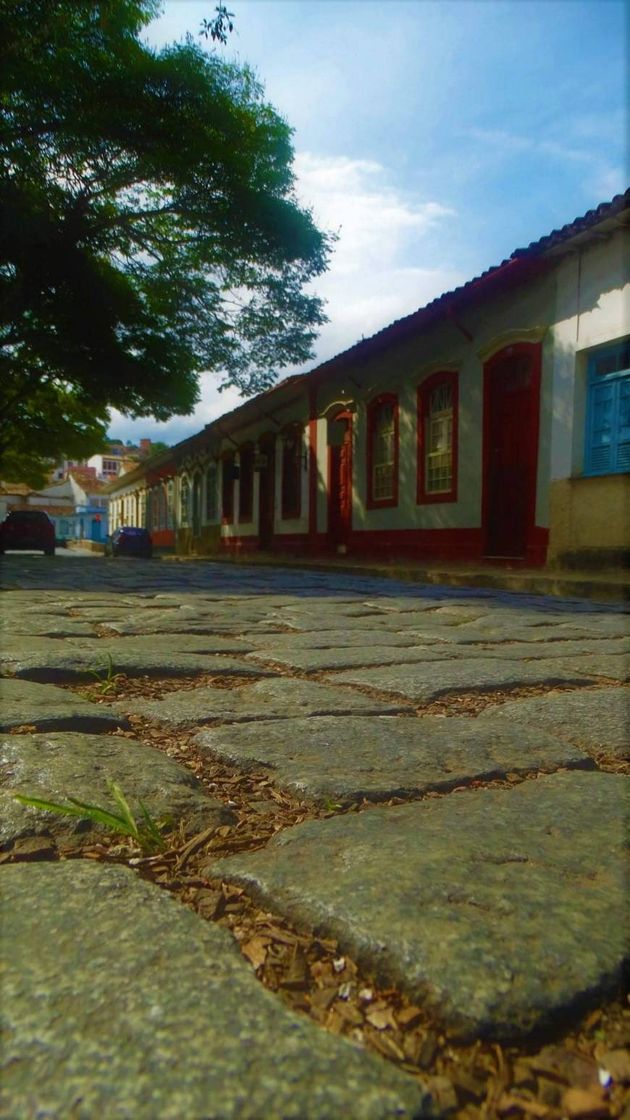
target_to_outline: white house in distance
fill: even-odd
[[[3,484],[0,488],[0,519],[13,509],[36,509],[47,513],[54,523],[57,541],[80,540],[100,542],[106,537],[108,530],[108,497],[102,493],[104,484],[90,474],[82,473],[80,468],[76,468],[62,481],[35,491],[24,485]]]
[[[305,374],[291,377],[208,425],[202,431],[109,484],[111,527],[126,523],[147,525],[157,546],[195,554],[260,550],[313,555],[333,552],[423,562],[441,560],[536,566],[614,566],[630,556],[630,195],[630,190],[514,253],[503,262]]]

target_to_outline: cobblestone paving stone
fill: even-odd
[[[539,729],[520,728],[517,738],[505,721],[497,722],[492,715],[475,719],[428,717],[417,719],[342,717],[271,721],[263,725],[220,726],[201,733],[196,740],[203,748],[239,765],[270,766],[281,785],[316,799],[331,799],[354,802],[365,797],[383,799],[396,796],[415,796],[429,790],[449,789],[474,780],[489,780],[537,770],[549,770],[561,767],[588,767],[592,760],[579,749]]]
[[[0,678],[0,730],[4,731],[29,724],[38,731],[57,731],[64,730],[85,731],[114,731],[117,727],[129,727],[125,717],[106,707],[89,701],[69,691],[50,685],[44,685],[18,679]]]
[[[167,756],[180,721],[197,728],[207,759],[268,772],[270,794],[292,784],[333,802],[330,816],[285,828],[262,850],[213,860],[223,879],[239,881],[305,929],[331,930],[341,946],[414,995],[458,1031],[505,1037],[607,996],[621,970],[624,893],[621,858],[626,776],[601,770],[625,755],[625,689],[605,683],[625,677],[627,619],[619,607],[483,589],[412,585],[360,575],[223,564],[8,556],[0,571],[5,638],[0,649],[3,694],[10,727],[37,726],[43,733],[3,733],[0,787],[6,825],[0,837],[0,875],[10,894],[6,955],[10,984],[5,1116],[93,1116],[252,1118],[422,1116],[427,1098],[419,1082],[297,1017],[264,990],[224,934],[127,869],[75,859],[57,864],[10,864],[12,845],[47,831],[64,843],[79,843],[73,822],[21,806],[10,795],[17,789],[60,801],[69,796],[104,803],[109,777],[158,816],[169,811],[186,831],[215,829],[234,818],[233,803],[209,794],[183,763]],[[44,730],[44,719],[81,717],[86,702],[69,690],[31,681],[91,680],[100,703],[87,705],[116,720],[148,714],[155,747],[137,741],[138,730],[101,734]],[[336,804],[395,793],[408,802],[337,812]],[[138,688],[129,698],[109,697],[108,677],[124,672]],[[482,714],[461,716],[467,696],[485,695]],[[437,697],[446,697],[441,717],[414,711]],[[150,699],[141,698],[143,676],[153,676]],[[506,779],[502,788],[483,788],[488,778]],[[230,687],[208,687],[208,674]]]
[[[170,636],[166,648],[162,649],[159,642],[135,645],[121,640],[108,642],[96,639],[90,643],[66,640],[28,637],[4,642],[0,653],[0,675],[47,682],[79,680],[91,680],[95,671],[106,676],[110,668],[110,655],[112,672],[132,675],[157,674],[163,676],[202,673],[229,674],[244,677],[270,676],[268,671],[245,660],[207,653],[180,652],[177,642]]]
[[[107,788],[108,781],[116,781],[135,808],[141,800],[155,819],[169,817],[175,825],[181,820],[185,821],[190,832],[214,825],[219,826],[233,820],[233,814],[223,804],[208,796],[203,787],[192,774],[157,749],[113,735],[87,735],[71,732],[46,734],[6,735],[0,738],[0,805],[0,844],[6,844],[24,836],[51,832],[60,837],[83,836],[87,830],[86,822],[75,818],[48,813],[16,802],[11,794],[18,793],[58,802],[71,796],[83,802],[115,809]]]
[[[630,688],[606,688],[594,691],[580,692],[564,692],[506,703],[494,709],[496,719],[506,719],[510,725],[518,724],[543,728],[559,737],[596,755],[602,753],[622,759],[630,758]]]
[[[309,672],[350,668],[404,664],[429,661],[447,661],[479,658],[517,661],[524,663],[530,660],[556,658],[566,658],[587,654],[594,673],[600,668],[603,676],[617,677],[626,673],[630,658],[630,649],[624,641],[593,639],[589,642],[564,640],[535,643],[516,642],[475,645],[446,643],[442,635],[431,644],[421,645],[407,644],[390,646],[388,637],[383,637],[383,645],[370,645],[366,648],[355,643],[351,646],[330,648],[300,649],[284,636],[282,642],[271,643],[249,654],[248,659],[258,664],[273,661],[281,665]],[[580,670],[581,662],[577,659],[574,664]]]
[[[403,704],[375,700],[360,693],[310,681],[286,679],[262,680],[234,691],[204,686],[191,690],[170,692],[161,700],[145,700],[125,701],[118,705],[119,712],[138,714],[172,725],[218,721],[225,723],[281,719],[291,721],[289,735],[296,719],[305,716],[345,715],[352,712],[371,714],[397,713],[406,710]]]
[[[502,663],[500,659],[481,658],[444,661],[423,661],[414,665],[404,664],[376,668],[342,671],[326,678],[338,682],[358,685],[409,698],[419,704],[428,702],[450,692],[478,690],[494,690],[523,685],[567,683],[576,685],[592,683],[594,675],[589,672],[590,658],[569,662],[559,658]]]
[[[347,1042],[320,1031],[306,1019],[293,1016],[255,981],[228,933],[200,921],[158,889],[123,868],[68,864],[5,869],[2,939],[13,965],[3,982],[3,1016],[11,1034],[3,1049],[5,1116],[31,1117],[36,1099],[39,1116],[62,1118],[72,1116],[226,1120],[259,1120],[263,1117],[303,1120],[411,1118],[429,1114],[424,1104],[428,1097],[414,1081]],[[186,962],[180,969],[164,967],[168,960]]]
[[[526,1032],[585,995],[619,981],[626,944],[625,826],[628,803],[626,780],[612,774],[574,772],[543,777],[507,790],[477,790],[428,802],[384,808],[302,824],[281,833],[265,850],[217,862],[213,870],[256,891],[264,902],[291,915],[294,921],[335,935],[380,976],[400,984],[416,998],[434,1006],[446,1022],[465,1033],[498,1036]]]

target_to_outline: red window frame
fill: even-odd
[[[302,495],[302,469],[304,448],[303,443],[303,426],[298,423],[287,426],[282,433],[281,486],[281,516],[283,520],[293,520],[301,517]]]
[[[458,426],[459,404],[459,374],[455,371],[440,371],[427,378],[419,387],[417,393],[417,504],[453,503],[457,501],[458,487]],[[449,385],[451,389],[453,415],[452,420],[451,486],[448,491],[435,492],[427,490],[425,442],[425,427],[430,414],[431,398],[435,389],[442,385]]]
[[[234,518],[234,481],[235,471],[234,466],[235,456],[234,452],[226,452],[222,457],[221,500],[221,505],[222,523],[227,524],[233,523]]]
[[[399,495],[399,406],[398,397],[394,394],[383,394],[375,398],[367,407],[367,509],[375,509],[394,507],[398,505]],[[379,498],[374,495],[375,440],[377,432],[377,421],[379,412],[385,407],[393,406],[393,465],[392,494],[387,497]]]
[[[239,513],[238,517],[239,523],[250,523],[253,519],[253,494],[254,472],[254,448],[253,443],[246,443],[239,448]]]

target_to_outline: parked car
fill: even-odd
[[[130,526],[121,526],[112,533],[107,539],[105,553],[113,557],[120,556],[134,556],[146,558],[151,558],[153,549],[151,536],[147,530],[143,528]]]
[[[0,553],[10,550],[40,550],[50,557],[55,554],[55,531],[54,524],[44,511],[23,509],[10,511],[0,525]]]

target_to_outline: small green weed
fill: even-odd
[[[102,694],[105,695],[114,691],[118,681],[119,674],[114,671],[112,655],[108,652],[107,657],[107,667],[106,671],[91,669],[86,670],[97,680],[97,686]]]
[[[333,801],[332,799],[326,798],[323,802],[323,808],[328,812],[334,812],[343,808],[342,804]]]
[[[142,801],[138,803],[142,822],[138,824],[120,787],[115,782],[108,782],[108,790],[119,811],[115,813],[96,805],[84,803],[74,798],[68,798],[68,804],[62,804],[35,797],[14,793],[14,798],[22,804],[54,813],[86,819],[102,825],[114,832],[129,837],[146,853],[164,850],[166,843],[155,820],[151,815]]]

